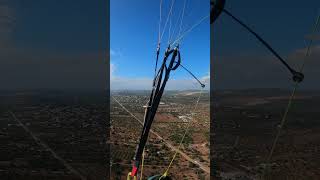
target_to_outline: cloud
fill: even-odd
[[[110,49],[110,56],[114,56],[116,53],[113,49]]]
[[[120,49],[116,49],[110,48],[110,56],[113,61],[114,59],[122,57],[122,51]]]
[[[1,75],[0,80],[1,84],[0,89],[14,89],[19,88],[23,89],[50,88],[58,89],[65,88],[97,89],[106,89],[107,79],[107,72],[105,59],[102,53],[91,53],[87,54],[85,53],[73,55],[63,54],[58,54],[55,52],[41,52],[34,50],[26,50],[26,52],[16,50],[16,51],[6,55],[4,54],[0,54],[1,63],[0,68]]]
[[[310,35],[306,35],[305,38],[305,39],[310,40],[319,41],[320,39],[320,34],[308,34]]]
[[[110,62],[110,85],[112,90],[122,90],[126,89],[131,90],[150,90],[152,86],[152,83],[153,79],[149,77],[138,77],[134,78],[130,77],[117,76],[116,73],[117,68],[114,63]],[[194,79],[188,78],[190,79],[178,79],[170,78],[166,86],[166,90],[181,90],[196,89],[200,89],[200,86],[198,82]],[[210,75],[208,74],[199,79],[201,80],[200,81],[206,84],[206,88],[207,90],[210,86]]]
[[[110,79],[113,80],[114,78],[115,69],[115,65],[111,62],[110,65]]]
[[[152,87],[152,83],[153,79],[150,77],[134,77],[136,78],[119,76],[116,73],[117,68],[115,64],[111,62],[110,65],[110,85],[112,90],[150,90]],[[172,76],[167,83],[165,90],[185,90],[194,89],[199,90],[201,87],[198,82],[194,79],[192,78],[180,79],[176,79]],[[198,79],[203,83],[205,83],[206,87],[206,89],[209,89],[210,85],[210,75],[208,72],[208,74]]]
[[[135,90],[141,90],[150,89],[152,81],[151,79],[147,78],[135,78],[117,77],[113,76],[113,78],[111,78],[110,85],[112,90],[122,90],[126,89]]]
[[[152,87],[152,83],[153,79],[146,77],[131,78],[121,77],[114,77],[111,81],[111,89],[114,90],[150,90]],[[168,81],[165,89],[168,90],[182,90],[197,89],[201,89],[200,85],[192,80],[188,79],[169,79],[169,81]]]
[[[215,56],[213,74],[213,87],[216,89],[235,89],[258,88],[292,88],[292,75],[277,59],[270,55],[247,55],[245,56],[227,55],[225,56]],[[303,72],[305,75],[305,80],[301,84],[301,88],[310,89],[319,89],[320,87],[318,76],[320,78],[320,63],[319,59],[320,55],[320,45],[316,45],[311,48],[311,53],[309,57],[305,58],[306,48],[297,49],[291,52],[285,59],[294,69],[298,70],[301,66],[304,60],[307,60]]]
[[[208,74],[200,78],[200,81],[206,85],[206,89],[210,89],[210,71],[207,73]]]

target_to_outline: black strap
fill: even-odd
[[[222,11],[222,9],[224,9],[225,4],[225,0],[212,0],[210,3],[211,7],[210,18],[210,24],[212,24],[220,15]]]
[[[177,60],[176,65],[170,70],[175,70],[179,67],[181,63],[181,58],[179,50],[177,53],[178,53],[178,62]]]
[[[143,150],[147,141],[150,129],[158,108],[162,96],[167,82],[169,78],[171,70],[176,70],[181,62],[180,55],[178,48],[172,49],[171,51],[169,47],[166,52],[161,66],[155,78],[154,79],[154,86],[150,96],[149,101],[146,112],[144,122],[144,126],[141,133],[140,140],[135,153],[134,160],[135,161],[134,165],[138,170],[142,157]],[[170,55],[171,55],[171,59],[168,67],[167,68],[166,62]],[[175,61],[178,56],[178,63],[174,66]]]
[[[156,54],[156,60],[155,71],[155,75],[156,77],[157,66],[159,57],[160,49],[160,44],[159,42],[157,47]],[[155,84],[154,83],[156,82],[153,82],[153,87]]]
[[[295,70],[290,66],[289,65],[275,50],[260,36],[248,26],[239,19],[232,14],[227,10],[224,8],[225,0],[216,0],[210,3],[214,6],[213,7],[211,10],[211,14],[210,15],[212,16],[211,23],[213,23],[221,13],[222,12],[229,16],[235,21],[243,27],[249,32],[257,38],[275,57],[289,70],[292,75],[292,77],[293,81],[298,82],[299,82],[303,81],[304,77],[304,76],[302,73]]]

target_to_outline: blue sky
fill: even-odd
[[[111,78],[111,88],[116,89],[150,89],[151,85],[150,82],[154,74],[155,56],[159,32],[158,28],[160,8],[160,0],[139,0],[135,1],[125,0],[112,0],[110,8],[110,30]],[[194,74],[200,78],[207,78],[210,70],[210,34],[209,17],[185,36],[180,45],[183,65],[189,68]],[[188,29],[202,18],[209,15],[209,0],[187,0],[184,19],[183,18],[182,33]],[[199,86],[195,84],[190,75],[186,73],[183,69],[179,69],[172,74],[171,78],[172,83],[168,85],[168,89],[186,89],[190,88],[199,89]],[[175,0],[171,17],[172,27],[172,32],[175,28],[174,24],[177,24],[175,37],[180,27],[178,21],[184,5],[184,0]],[[168,12],[170,11],[171,0],[162,0],[162,20],[161,31],[164,28]],[[167,28],[162,40],[162,55],[167,45],[170,23],[167,23]]]
[[[107,1],[95,1],[87,0],[67,1],[63,0],[57,1],[52,1],[34,0],[30,1],[20,0],[1,0],[0,6],[0,89],[32,89],[43,88],[64,89],[68,88],[77,89],[105,89],[107,83],[106,66],[107,24],[108,13]]]
[[[59,53],[76,54],[87,52],[100,52],[105,49],[106,29],[106,23],[105,19],[107,15],[106,7],[106,3],[102,1],[93,2],[88,0],[66,1],[44,1],[40,0],[26,1],[22,1],[14,1],[15,3],[14,9],[16,22],[14,32],[14,37],[15,45],[23,47],[30,46],[35,49],[55,50]]]
[[[0,79],[2,88],[85,88],[89,87],[104,88],[106,84],[106,64],[105,51],[107,51],[107,24],[108,12],[107,1],[100,1],[80,0],[76,1],[10,0],[2,0],[0,6]],[[111,0],[110,14],[111,62],[112,78],[111,87],[150,89],[151,79],[155,62],[155,52],[158,34],[159,4],[160,0]],[[215,57],[212,62],[217,71],[212,73],[216,76],[215,83],[219,87],[243,86],[244,87],[279,87],[283,85],[291,85],[290,77],[288,73],[269,52],[241,27],[233,22],[228,16],[222,15],[214,25],[214,32],[213,37],[214,47],[212,51]],[[310,0],[306,3],[299,0],[268,0],[260,1],[244,0],[240,1],[232,0],[227,0],[226,7],[235,15],[246,22],[269,42],[291,65],[301,64],[302,56],[297,56],[297,52],[301,52],[305,47],[305,36],[309,34],[313,23],[320,8],[320,0]],[[210,34],[209,18],[186,36],[181,45],[182,63],[199,77],[206,80],[209,74]],[[187,0],[186,12],[183,25],[183,31],[209,13],[209,0]],[[306,77],[303,87],[318,87],[317,79],[320,75],[319,66],[320,46],[317,40],[312,49],[312,55],[306,66]],[[168,88],[200,88],[184,70],[179,69],[172,74]],[[176,0],[172,21],[176,21],[183,6],[184,0]],[[172,0],[163,0],[162,17],[162,28]],[[168,34],[164,34],[163,45],[166,45]]]
[[[304,46],[304,36],[310,32],[316,17],[320,12],[320,1],[316,0],[309,0],[306,2],[299,0],[273,0],[269,1],[265,0],[256,1],[246,0],[239,1],[233,0],[226,0],[226,8],[249,25],[278,50],[284,55]],[[245,51],[260,53],[268,52],[257,43],[257,41],[240,26],[233,21],[226,15],[222,14],[217,21],[214,28],[217,36],[214,36],[215,42],[220,46],[216,46],[217,50],[216,53],[222,54],[247,52]]]
[[[281,63],[264,47],[250,34],[242,27],[235,23],[231,18],[223,13],[217,20],[215,24],[211,26],[213,46],[212,50],[213,58],[213,69],[211,73],[216,77],[212,86],[219,88],[292,88],[292,83],[291,76]],[[295,68],[300,67],[304,58],[304,54],[307,40],[305,37],[310,34],[315,22],[317,15],[320,14],[320,1],[316,0],[303,1],[297,0],[265,0],[261,1],[243,0],[239,1],[235,0],[226,0],[226,8],[251,27],[267,41],[271,44],[274,49]],[[305,79],[300,87],[309,89],[320,88],[318,81],[318,77],[320,77],[319,63],[320,52],[319,33],[317,33],[318,40],[314,42],[311,55],[307,60],[305,70]]]

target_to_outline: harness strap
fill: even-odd
[[[137,145],[136,154],[135,152],[134,162],[131,174],[134,176],[136,175],[140,165],[142,158],[143,150],[146,144],[151,126],[158,108],[162,96],[167,82],[169,79],[170,73],[172,70],[176,70],[179,66],[181,61],[178,46],[173,49],[170,50],[170,47],[167,48],[163,61],[163,62],[157,74],[154,79],[154,87],[151,93],[148,105],[145,114],[144,125],[141,134],[139,144]],[[168,58],[171,54],[172,56],[168,67],[166,66],[166,62]],[[178,57],[178,62],[175,66],[174,63],[177,57]]]

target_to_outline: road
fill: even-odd
[[[9,111],[9,112],[15,121],[32,137],[34,141],[45,149],[49,151],[52,155],[55,158],[59,161],[71,172],[76,175],[82,180],[86,180],[88,178],[86,178],[79,172],[75,169],[69,164],[61,157],[56,153],[46,144],[40,139],[26,126],[18,119],[12,111]]]
[[[163,141],[166,146],[174,151],[178,152],[180,155],[190,162],[196,165],[201,169],[208,174],[210,174],[210,168],[193,159],[189,156],[174,146],[169,142],[165,139],[163,138],[157,133],[151,129],[150,128],[150,132],[156,136],[158,138]],[[143,122],[140,120],[133,114],[121,104],[118,100],[113,97],[112,97],[115,102],[116,102],[127,112],[136,120],[143,126]]]

